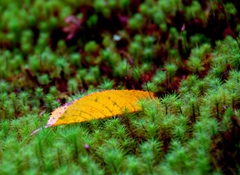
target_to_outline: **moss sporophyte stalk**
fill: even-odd
[[[193,0],[189,1],[174,0],[170,1],[158,0],[154,1],[104,0],[89,2],[72,0],[68,2],[63,1],[27,0],[22,3],[15,1],[10,2],[1,1],[0,47],[0,174],[8,175],[21,174],[104,174],[239,174],[239,150],[240,120],[239,105],[240,93],[239,89],[240,75],[239,47],[240,41],[239,2],[235,0],[230,2],[214,0],[208,1]],[[121,90],[145,91],[148,95],[154,93],[155,98],[140,101],[133,96],[126,98],[117,95],[107,100],[108,95],[92,101],[100,108],[91,108],[91,101],[81,105],[85,113],[89,114],[93,120],[72,124],[45,128],[31,136],[34,130],[46,125],[51,114],[56,108],[63,109],[65,104],[74,111],[69,114],[78,113],[79,108],[70,106],[72,101],[83,98],[88,94],[104,91]],[[113,117],[95,120],[97,113],[108,114]],[[72,116],[74,121],[81,114]],[[122,109],[118,114],[111,111]],[[131,105],[124,108],[125,103]],[[132,105],[131,98],[136,102]]]

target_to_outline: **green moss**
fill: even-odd
[[[141,14],[139,13],[136,14],[129,20],[128,24],[130,28],[135,30],[140,29],[141,25],[142,27],[142,22],[143,18]]]
[[[168,2],[148,0],[132,2],[128,0],[115,1],[111,0],[89,2],[83,1],[54,1],[26,0],[22,2],[13,1],[10,3],[0,2],[0,115],[0,174],[191,174],[239,174],[239,137],[240,115],[239,108],[240,90],[239,28],[238,2],[234,0],[230,2],[217,1],[213,2],[172,0]],[[51,111],[65,103],[81,97],[89,93],[99,91],[99,89],[144,89],[155,93],[158,99],[140,100],[138,104],[143,110],[138,113],[128,113],[108,119],[97,120],[69,125],[45,128],[33,136],[29,136],[34,130],[46,124]]]

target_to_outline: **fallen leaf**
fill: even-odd
[[[50,117],[47,123],[44,127],[45,128],[53,126],[82,122],[97,119],[107,118],[123,114],[127,112],[131,113],[141,111],[141,107],[137,103],[140,99],[155,98],[154,94],[148,91],[132,90],[105,90],[107,91],[96,92],[85,96],[72,102],[67,103],[64,105],[56,109],[52,112]],[[38,128],[40,129],[35,130],[31,135],[35,134],[37,132],[43,128]]]

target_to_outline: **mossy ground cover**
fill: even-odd
[[[239,2],[235,0],[228,1],[216,0],[207,1],[188,0],[152,1],[125,0],[67,1],[24,0],[26,1],[0,2],[1,19],[0,30],[0,174],[105,174],[240,174],[240,112],[239,108],[240,92],[240,33]],[[65,103],[89,93],[105,89],[137,89],[152,91],[159,97],[157,100],[141,101],[143,112],[100,120],[93,120],[88,122],[45,129],[30,137],[32,131],[46,124],[52,110]]]

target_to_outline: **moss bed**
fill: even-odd
[[[181,175],[192,174],[196,175],[207,174],[240,174],[240,63],[240,4],[238,0],[144,0],[96,0],[92,1],[76,0],[63,1],[53,0],[15,0],[11,2],[0,1],[0,150],[0,175],[22,174],[26,175],[63,174],[87,174],[91,175],[110,174],[122,174],[133,175],[148,174]],[[32,131],[46,124],[51,111],[65,103],[89,93],[108,89],[134,89],[150,91],[156,94],[157,100],[141,101],[144,111],[133,114],[126,114],[108,119],[98,120],[44,129],[31,137]]]

